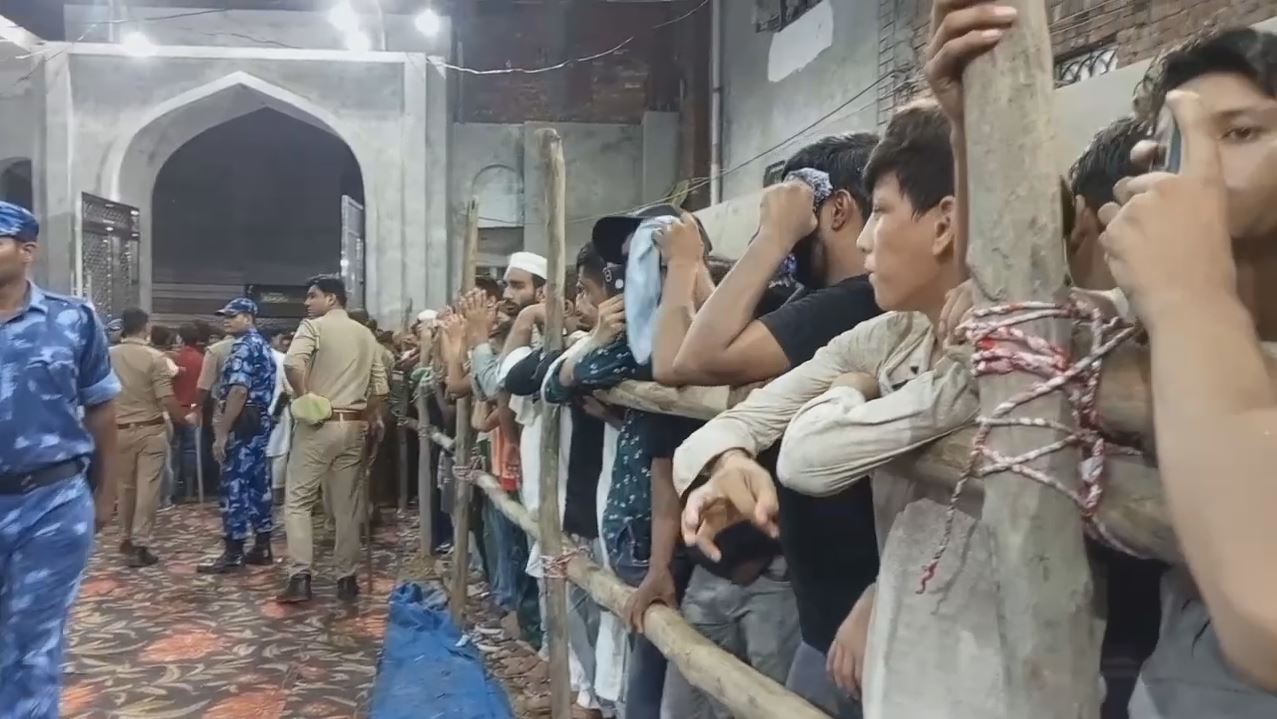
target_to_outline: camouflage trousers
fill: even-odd
[[[226,462],[222,468],[219,505],[223,522],[224,536],[234,540],[242,540],[248,538],[250,529],[257,534],[270,533],[273,527],[273,502],[270,461],[266,454],[269,438],[268,431],[246,439],[233,436],[226,449]]]
[[[94,504],[84,474],[21,494],[0,495],[0,719],[56,719],[59,714],[60,683],[67,619],[92,548],[94,531]]]

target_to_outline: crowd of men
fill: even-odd
[[[256,305],[240,297],[221,310],[228,338],[203,350],[201,334],[182,330],[183,348],[170,358],[153,345],[145,312],[124,313],[119,344],[110,348],[96,314],[82,302],[46,292],[27,279],[39,242],[35,219],[23,209],[0,203],[0,677],[0,716],[55,717],[64,625],[97,528],[110,521],[118,504],[127,561],[140,568],[159,560],[151,537],[166,458],[191,455],[187,430],[199,421],[211,428],[219,474],[225,551],[200,571],[226,575],[249,563],[271,563],[272,433],[285,406],[292,421],[284,481],[289,570],[279,601],[308,601],[314,561],[311,519],[321,487],[335,520],[338,594],[353,599],[363,506],[357,479],[369,442],[380,438],[387,367],[399,365],[427,410],[421,420],[452,434],[463,421],[479,433],[480,461],[509,494],[536,513],[546,405],[561,404],[560,510],[565,535],[635,589],[623,617],[602,612],[579,590],[569,594],[571,680],[583,710],[635,719],[725,717],[731,714],[687,681],[643,635],[646,609],[667,604],[713,642],[835,717],[861,717],[867,655],[882,554],[917,498],[920,482],[890,461],[969,424],[979,409],[972,373],[951,351],[974,295],[965,268],[967,191],[962,73],[968,61],[993,47],[1016,21],[1014,9],[967,0],[937,0],[925,70],[935,99],[901,108],[881,132],[829,136],[798,150],[785,165],[786,180],[764,191],[758,233],[730,269],[696,218],[668,205],[600,220],[574,262],[563,352],[546,351],[546,259],[524,251],[511,256],[501,281],[485,280],[450,307],[420,314],[412,336],[391,352],[345,310],[345,289],[334,276],[310,281],[305,320],[280,359],[255,328]],[[1144,326],[1151,358],[1157,461],[1186,565],[1169,567],[1093,545],[1097,571],[1110,581],[1102,677],[1107,715],[1151,719],[1277,717],[1277,568],[1270,517],[1277,506],[1277,389],[1260,341],[1277,341],[1277,78],[1277,35],[1230,29],[1195,40],[1155,61],[1130,116],[1103,129],[1069,171],[1065,237],[1076,299]],[[536,642],[546,593],[542,551],[477,492],[473,528],[494,598]],[[711,421],[701,422],[606,405],[595,394],[635,378],[671,385],[764,385]],[[952,704],[969,667],[932,688],[892,699],[898,716],[1001,716],[997,695]],[[442,513],[468,473],[437,454]],[[928,636],[910,636],[915,653],[958,640],[940,626]],[[1183,165],[1167,164],[1166,148],[1175,134],[1183,140]],[[216,408],[208,419],[195,412],[210,395]],[[473,398],[471,416],[456,415],[461,397]],[[899,604],[925,600],[896,592]]]
[[[879,137],[864,132],[823,138],[799,150],[785,163],[785,181],[763,191],[758,233],[728,272],[696,218],[666,205],[601,220],[571,269],[565,351],[544,351],[546,260],[523,252],[513,256],[503,278],[420,318],[420,366],[412,382],[428,399],[430,419],[450,433],[465,420],[481,435],[485,466],[529,511],[537,511],[541,429],[547,403],[563,404],[560,499],[564,534],[636,589],[624,617],[611,617],[574,589],[570,595],[571,676],[581,708],[628,717],[725,717],[731,714],[690,684],[643,636],[644,612],[653,602],[675,607],[701,634],[834,716],[858,718],[879,570],[895,521],[921,494],[918,480],[889,462],[971,423],[980,408],[970,370],[952,351],[974,295],[965,266],[967,189],[961,77],[966,62],[994,45],[1015,21],[1014,10],[955,1],[939,3],[927,70],[935,99],[898,110]],[[1277,222],[1277,36],[1237,29],[1193,41],[1156,62],[1131,114],[1102,129],[1068,173],[1064,238],[1076,300],[1145,326],[1153,358],[1158,461],[1188,566],[1170,567],[1094,544],[1090,547],[1108,590],[1102,678],[1106,717],[1277,717],[1277,622],[1273,572],[1257,572],[1261,554],[1275,545],[1262,515],[1276,506],[1263,460],[1272,460],[1275,398],[1259,340],[1277,340],[1270,273]],[[497,600],[534,637],[538,616],[527,611],[549,560],[488,503],[476,498],[480,552]],[[631,378],[671,385],[764,385],[709,423],[610,406],[595,395]],[[970,671],[891,702],[889,716],[998,716],[999,696],[956,705]],[[1174,125],[1187,153],[1178,174],[1152,170]],[[922,655],[953,638],[939,630],[903,654]],[[441,456],[445,506],[457,475]],[[473,417],[455,417],[456,398],[474,398]]]

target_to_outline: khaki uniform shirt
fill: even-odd
[[[320,318],[304,320],[296,332],[285,361],[286,367],[305,373],[307,390],[329,400],[334,410],[358,410],[366,408],[368,396],[385,396],[389,392],[386,367],[383,362],[383,349],[367,328],[351,319],[345,310],[332,310]]]
[[[965,364],[945,356],[929,370],[935,339],[933,327],[923,314],[890,312],[863,323],[835,338],[805,363],[750,394],[745,401],[710,421],[683,443],[673,459],[674,482],[681,495],[720,454],[735,448],[756,456],[784,437],[777,465],[777,480],[804,495],[823,496],[834,494],[873,471],[875,508],[880,547],[884,542],[893,520],[908,502],[920,496],[914,481],[881,468],[892,460],[969,423],[978,411],[978,398]],[[868,403],[858,391],[847,387],[829,388],[838,377],[854,371],[877,377],[882,398]]]
[[[197,383],[197,389],[207,391],[215,395],[214,390],[219,380],[234,343],[234,338],[228,337],[215,343],[207,348]]]
[[[116,399],[116,417],[119,424],[127,424],[162,419],[165,415],[163,400],[173,395],[172,382],[173,373],[169,361],[164,354],[140,339],[127,338],[109,350],[111,364],[122,385],[122,391]]]

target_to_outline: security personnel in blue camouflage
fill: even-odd
[[[248,298],[236,298],[216,314],[223,318],[226,332],[235,339],[219,380],[218,391],[219,412],[214,427],[214,456],[221,466],[220,503],[224,531],[225,551],[213,562],[197,567],[200,573],[219,574],[242,569],[245,564],[268,565],[273,563],[271,540],[273,507],[270,476],[270,464],[266,454],[272,427],[270,408],[275,386],[276,367],[270,347],[254,326],[258,307]],[[255,534],[254,546],[247,556],[243,550],[250,528]]]
[[[0,719],[57,719],[65,624],[92,547],[94,531],[110,521],[115,500],[111,465],[116,451],[115,398],[121,388],[109,364],[105,332],[93,309],[82,301],[46,292],[27,279],[37,251],[38,223],[27,210],[0,201]]]

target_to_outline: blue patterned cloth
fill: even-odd
[[[94,528],[94,504],[83,474],[21,494],[0,495],[0,591],[5,605],[0,613],[0,713],[0,719],[58,719],[59,700],[67,618],[92,548]]]
[[[30,283],[26,308],[0,326],[0,475],[24,474],[94,453],[94,441],[82,422],[82,407],[95,407],[113,399],[120,391],[120,383],[111,369],[106,338],[97,315],[83,301],[49,293]]]
[[[243,437],[232,431],[226,450],[226,462],[223,466],[219,500],[225,536],[236,541],[248,538],[250,528],[257,534],[272,532],[272,493],[270,467],[267,452],[272,427],[269,411],[275,385],[276,366],[269,346],[256,330],[251,330],[235,340],[223,371],[219,392],[223,403],[234,386],[244,387],[248,394],[243,412],[260,412],[261,424],[259,431],[250,437]]]
[[[651,541],[651,455],[645,438],[648,413],[627,408],[619,434],[611,485],[601,520],[600,529],[610,563],[623,564],[641,573],[650,559]],[[580,358],[574,368],[574,384],[571,388],[561,385],[558,372],[551,372],[547,378],[544,394],[545,401],[564,404],[574,397],[613,387],[626,380],[648,378],[650,370],[636,362],[626,338],[622,336],[605,347],[592,350]]]
[[[0,237],[10,237],[15,238],[21,242],[36,242],[39,234],[39,223],[30,211],[15,204],[6,202],[0,202]]]
[[[650,362],[653,340],[655,315],[660,302],[662,287],[661,260],[657,237],[676,221],[674,217],[662,216],[644,220],[634,232],[628,250],[624,291],[626,323],[628,342],[636,363]]]

